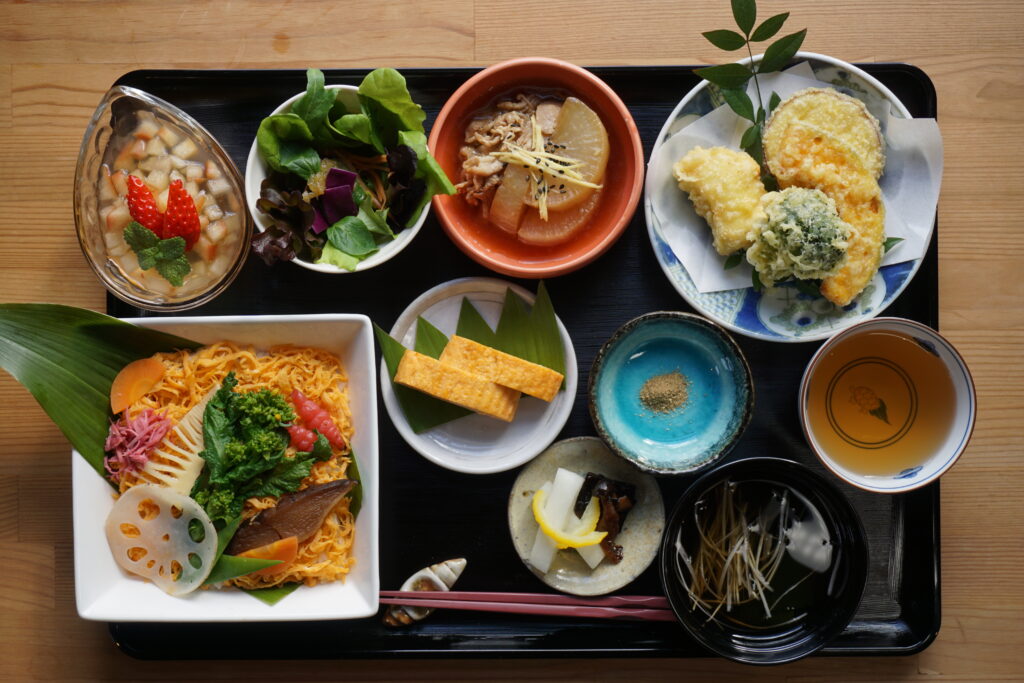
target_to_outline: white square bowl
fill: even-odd
[[[133,323],[208,344],[224,339],[252,345],[259,350],[282,344],[320,347],[339,356],[348,375],[348,391],[355,432],[352,443],[360,473],[364,500],[356,522],[355,566],[344,581],[299,588],[272,607],[237,590],[199,590],[183,597],[171,597],[152,584],[127,574],[114,562],[104,534],[104,522],[114,502],[111,487],[74,451],[72,455],[75,583],[77,610],[82,618],[101,621],[194,622],[283,621],[360,618],[375,614],[379,607],[378,512],[378,447],[373,335],[370,320],[363,315],[331,314],[294,316],[228,316],[128,319]]]

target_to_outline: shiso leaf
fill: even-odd
[[[103,458],[110,417],[110,387],[117,373],[129,362],[161,352],[200,347],[196,342],[155,330],[139,327],[93,311],[54,304],[0,304],[0,366],[27,388],[75,448],[100,475],[104,475]]]

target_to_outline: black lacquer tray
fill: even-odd
[[[112,623],[110,630],[117,645],[133,657],[158,659],[219,658],[412,658],[587,656],[707,656],[676,623],[519,616],[445,610],[407,630],[384,628],[379,616],[360,620],[301,623],[188,624]],[[416,569],[455,556],[469,559],[459,590],[548,591],[519,561],[507,532],[506,500],[517,471],[491,475],[466,475],[443,470],[420,457],[403,441],[380,406],[380,560],[382,588],[395,589]],[[866,528],[870,549],[869,579],[855,619],[822,653],[832,655],[912,654],[932,642],[940,625],[939,566],[939,487],[937,483],[911,493],[889,496],[843,487]],[[458,277],[494,275],[458,251],[431,215],[415,242],[387,264],[360,274],[326,276],[286,263],[270,269],[252,255],[239,277],[221,297],[189,314],[365,313],[387,330],[411,299],[439,283]],[[581,375],[574,409],[559,438],[595,434],[586,405],[587,376],[596,350],[621,324],[642,313],[657,310],[690,310],[662,273],[650,246],[641,206],[621,239],[602,258],[579,271],[547,282],[556,310],[573,338]],[[242,170],[260,119],[306,85],[303,71],[138,71],[123,76],[117,83],[138,87],[182,107],[210,130]],[[797,415],[797,391],[802,371],[818,343],[772,343],[736,336],[753,369],[757,400],[752,424],[728,460],[761,455],[788,457],[822,470],[805,443]],[[591,69],[621,96],[638,124],[646,154],[673,107],[698,81],[688,66],[602,67]],[[912,283],[885,313],[938,326],[937,236]],[[922,70],[903,64],[875,64],[862,67],[892,90],[916,117],[936,116],[935,89]],[[403,69],[414,99],[428,111],[428,126],[446,99],[475,69]],[[633,594],[660,594],[656,563],[622,592]],[[693,477],[658,479],[669,510]],[[358,83],[365,70],[326,71],[327,83]],[[151,316],[109,296],[108,312],[121,317]]]

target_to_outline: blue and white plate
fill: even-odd
[[[782,342],[802,342],[824,339],[858,322],[875,317],[887,308],[909,283],[920,265],[921,259],[883,266],[862,293],[847,307],[837,307],[821,297],[812,297],[798,291],[791,282],[757,292],[752,287],[705,293],[699,292],[693,280],[668,243],[663,227],[655,213],[649,192],[645,192],[644,207],[649,236],[657,259],[669,280],[686,301],[699,312],[734,332],[758,339]],[[816,79],[862,101],[876,117],[890,108],[893,116],[910,119],[910,113],[894,94],[873,77],[854,66],[831,57],[801,51],[794,59],[808,63]],[[703,82],[688,93],[669,116],[655,142],[652,154],[676,132],[725,103],[717,89],[709,89]]]

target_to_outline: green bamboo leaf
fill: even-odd
[[[777,93],[773,91],[770,96],[768,110],[769,113],[773,112],[778,105],[779,105],[781,101],[781,97]]]
[[[138,327],[89,310],[49,304],[0,304],[0,366],[27,388],[76,449],[96,471],[103,475],[104,444],[110,421],[109,393],[114,377],[129,362],[163,351],[199,347],[195,342],[154,330]]]
[[[457,335],[494,348],[496,343],[496,335],[478,311],[467,298],[463,298],[456,330]]]
[[[737,252],[728,256],[724,264],[723,269],[728,270],[736,267],[742,262],[743,258],[743,252]]]
[[[760,132],[759,126],[755,123],[745,130],[741,139],[740,145],[745,151],[757,145],[759,140]]]
[[[751,36],[751,41],[758,42],[768,40],[778,33],[784,23],[789,16],[788,12],[770,17],[760,24]]]
[[[731,4],[734,18],[739,28],[745,35],[749,35],[753,27],[756,20],[756,5],[755,0],[732,0]]]
[[[242,557],[224,554],[219,559],[202,585],[212,585],[254,572],[264,568],[280,564],[282,560],[273,560]]]
[[[215,565],[223,554],[227,546],[241,524],[243,520],[241,516],[239,516],[230,521],[217,531],[218,540],[216,548],[216,552],[214,561]]]
[[[763,57],[758,66],[758,73],[765,73],[777,71],[787,66],[803,43],[807,31],[804,29],[796,33],[785,36],[771,44],[766,50]]]
[[[448,337],[432,324],[421,316],[417,318],[417,328],[415,340],[414,350],[418,352],[436,359],[440,357],[444,349],[448,342]]]
[[[362,479],[357,460],[354,448],[350,453],[351,462],[346,471],[346,478],[357,482],[356,486],[352,489],[349,495],[350,500],[349,509],[354,518],[358,518],[358,514],[361,509],[364,495]]]
[[[695,75],[716,85],[722,88],[741,88],[753,75],[749,68],[743,65],[737,64],[726,64],[722,65],[699,68],[694,71]]]
[[[402,385],[393,382],[402,356],[406,351],[405,347],[375,324],[374,328],[393,387],[396,397],[409,424],[415,433],[420,433],[428,429],[469,414],[471,411]]]
[[[738,50],[746,45],[746,40],[743,35],[730,30],[714,30],[702,34],[705,38],[715,46],[726,51],[733,51]]]
[[[721,92],[726,102],[735,113],[741,117],[751,121],[755,121],[753,108],[753,104],[745,89],[741,88],[732,89],[728,88],[722,88]]]
[[[293,582],[269,588],[257,589],[243,589],[244,592],[271,606],[275,605],[293,592],[302,585],[301,582]]]
[[[755,292],[762,292],[764,288],[763,284],[756,269],[752,269],[752,286]]]
[[[889,237],[884,241],[883,245],[884,253],[888,253],[891,249],[904,240],[904,238],[894,237]]]

